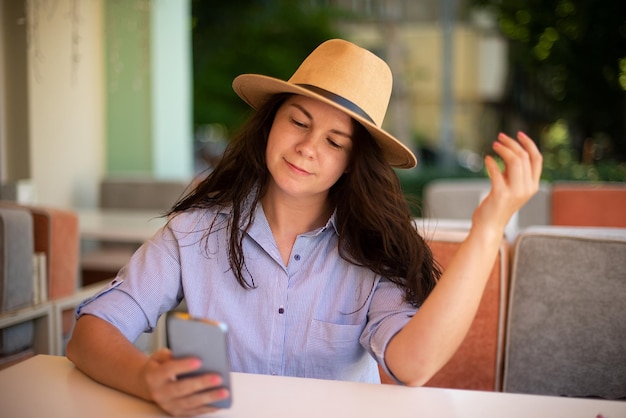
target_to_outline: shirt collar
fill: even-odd
[[[327,228],[331,226],[332,226],[335,231],[336,234],[339,235],[339,231],[338,231],[336,215],[337,213],[337,209],[335,208],[326,225]]]

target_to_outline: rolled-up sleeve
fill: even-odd
[[[368,315],[368,323],[361,337],[361,343],[370,353],[387,374],[393,378],[393,375],[388,368],[385,362],[384,357],[387,346],[390,341],[410,320],[414,316],[416,309],[404,300],[404,292],[398,286],[386,279],[381,279],[378,283],[373,293]]]
[[[119,329],[129,340],[134,341],[143,333],[153,331],[161,314],[177,306],[182,296],[178,243],[169,225],[158,232],[135,252],[128,263],[119,272],[116,278],[102,290],[82,303],[76,310],[76,317],[87,314],[95,316],[107,321]]]

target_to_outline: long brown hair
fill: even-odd
[[[433,288],[441,273],[428,246],[413,225],[410,209],[402,192],[398,177],[392,167],[385,161],[378,145],[368,132],[358,123],[354,121],[353,144],[349,168],[331,188],[329,195],[331,205],[336,208],[336,218],[339,235],[339,253],[342,258],[354,264],[368,268],[393,282],[403,289],[406,301],[418,307]],[[175,214],[192,208],[231,207],[227,228],[229,233],[229,258],[230,266],[239,284],[246,289],[255,287],[253,275],[246,269],[243,251],[243,234],[238,226],[243,225],[245,230],[253,221],[254,209],[265,192],[270,174],[266,166],[265,151],[270,130],[276,113],[289,95],[280,94],[272,97],[248,119],[238,134],[228,146],[221,160],[210,174],[193,190],[174,205],[169,214]]]

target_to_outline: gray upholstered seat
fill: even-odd
[[[626,398],[626,228],[606,228],[558,227],[530,227],[519,234],[514,248],[505,357],[504,391],[510,392],[583,397]]]
[[[33,231],[33,220],[29,211],[23,208],[12,208],[0,207],[0,313],[8,312],[31,305],[33,301],[33,256],[34,252]],[[0,357],[16,353],[30,346],[33,339],[33,321],[28,321],[0,330]]]

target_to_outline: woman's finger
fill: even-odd
[[[523,155],[517,153],[514,147],[512,147],[510,142],[497,140],[493,143],[492,147],[495,153],[501,157],[505,166],[503,174],[505,180],[510,187],[524,181],[525,164]]]
[[[485,166],[490,179],[492,184],[492,188],[497,190],[504,186],[504,182],[503,175],[498,164],[495,159],[491,156],[487,155],[485,158]]]
[[[497,138],[500,143],[504,145],[514,153],[521,156],[526,153],[526,152],[520,143],[511,137],[503,133],[499,133]]]
[[[146,377],[151,387],[158,387],[170,381],[177,381],[177,376],[195,371],[201,367],[201,361],[196,358],[173,359],[171,352],[167,348],[156,352],[150,356],[150,360],[160,365],[157,367],[153,367],[147,372]]]
[[[176,415],[195,415],[212,411],[218,409],[209,405],[211,404],[226,399],[230,396],[229,392],[226,388],[221,388],[222,380],[219,375],[213,374],[208,374],[199,376],[182,379],[170,383],[167,398],[163,398],[160,403],[160,406],[167,411]]]
[[[528,154],[531,165],[533,180],[538,183],[540,179],[541,175],[543,162],[543,158],[537,146],[533,140],[523,132],[519,131],[518,134],[518,139],[520,143],[524,148]]]

